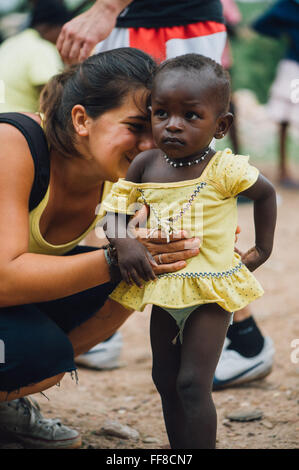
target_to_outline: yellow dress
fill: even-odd
[[[168,183],[134,183],[121,179],[114,184],[108,198],[104,200],[102,208],[108,212],[115,212],[133,215],[136,210],[136,203],[147,204],[150,208],[149,226],[153,233],[160,228],[169,234],[174,230],[186,229],[191,237],[199,237],[201,242],[199,255],[188,260],[186,267],[174,273],[159,275],[157,281],[148,281],[141,289],[135,285],[129,286],[123,281],[115,288],[110,297],[126,307],[141,312],[148,303],[171,309],[179,309],[209,303],[216,303],[229,313],[241,309],[264,293],[260,284],[242,262],[239,255],[234,251],[235,233],[237,222],[237,194],[247,189],[255,183],[259,173],[257,169],[249,164],[247,156],[232,154],[230,148],[215,154],[208,164],[200,177],[192,180]]]

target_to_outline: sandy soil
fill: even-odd
[[[298,256],[299,222],[298,212],[299,200],[299,191],[289,191],[278,189],[278,221],[274,251],[271,259],[255,273],[265,289],[266,294],[252,305],[254,316],[264,334],[272,337],[276,349],[275,362],[272,373],[264,379],[245,385],[216,392],[213,395],[218,414],[218,426],[217,449],[287,449],[298,448],[299,423],[298,414],[299,394],[298,390],[299,366],[298,286],[299,282]],[[124,340],[124,347],[121,359],[124,364],[122,368],[110,371],[93,371],[79,368],[79,385],[68,376],[64,378],[60,387],[55,387],[45,393],[51,401],[41,396],[36,396],[45,416],[61,418],[65,424],[75,428],[81,432],[83,440],[83,448],[128,449],[164,449],[169,447],[162,416],[160,400],[151,379],[151,355],[149,341],[149,312],[134,314],[121,329]],[[240,249],[245,249],[253,242],[252,215],[252,204],[245,204],[239,206],[239,221],[242,231],[238,245]],[[97,434],[107,419],[130,426],[139,432],[140,436],[139,440],[111,437]],[[226,414],[239,409],[260,409],[263,414],[262,419],[250,422],[231,422],[226,418]],[[274,180],[274,168],[268,164],[264,168],[264,173]],[[294,171],[299,178],[299,168],[294,167]],[[297,339],[297,351],[292,342]]]

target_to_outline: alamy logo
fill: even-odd
[[[0,339],[0,364],[3,363],[5,363],[5,346],[4,341]]]
[[[299,78],[297,79],[293,79],[291,82],[291,99],[292,103],[297,104],[299,103]]]
[[[3,103],[5,103],[5,85],[4,80],[0,80],[0,104]]]

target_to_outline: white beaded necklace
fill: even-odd
[[[178,163],[174,160],[170,159],[166,154],[163,155],[167,163],[169,163],[172,167],[176,168],[177,167],[184,167],[191,166],[197,164],[205,159],[208,154],[210,150],[210,147],[208,147],[203,153],[200,157],[192,161],[186,162],[185,163],[183,162]]]

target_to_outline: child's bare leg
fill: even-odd
[[[215,448],[216,442],[217,417],[215,407],[212,398],[212,386],[214,374],[219,358],[230,321],[230,314],[226,312],[216,304],[208,304],[200,307],[190,315],[186,323],[184,331],[183,343],[181,347],[181,360],[180,369],[177,382],[177,389],[182,402],[185,413],[185,444],[184,448],[199,448],[204,449]]]
[[[176,386],[177,378],[180,366],[180,347],[179,340],[175,346],[172,341],[178,333],[178,329],[176,323],[169,313],[157,306],[153,306],[151,318],[151,343],[153,358],[153,365],[152,376],[156,387],[161,397],[164,419],[171,448],[183,448],[182,442],[185,434],[184,428],[185,418],[184,412],[181,401],[177,393]]]

